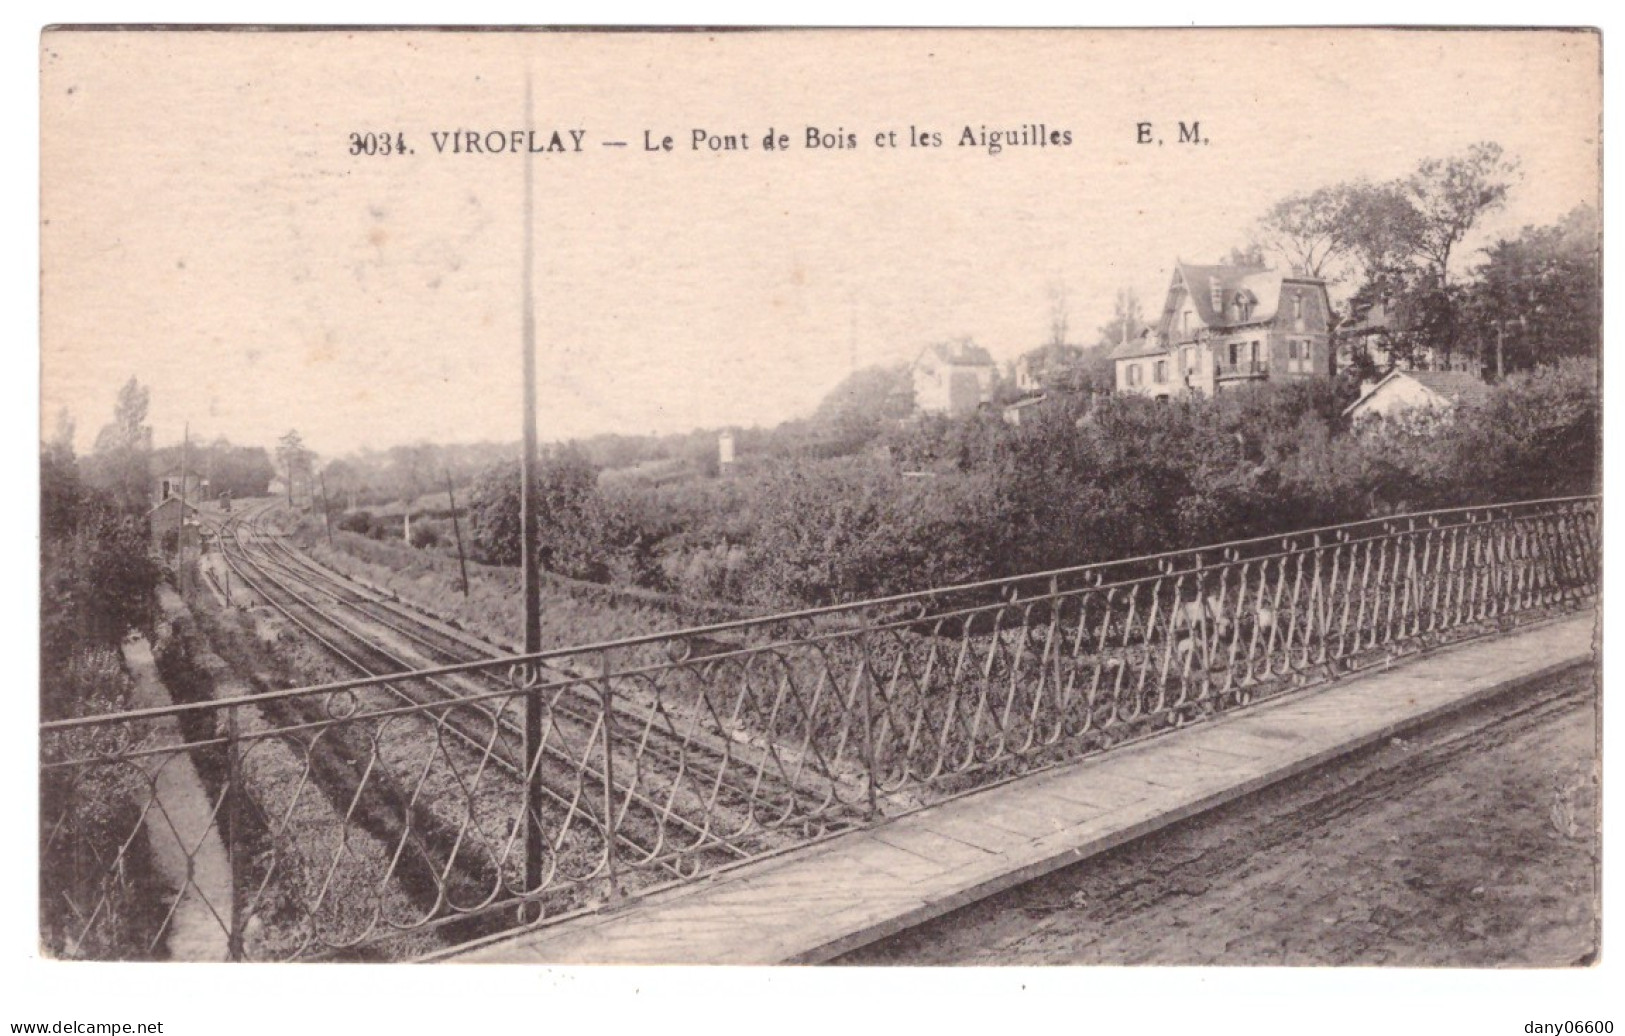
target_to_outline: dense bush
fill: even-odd
[[[415,518],[411,524],[410,540],[411,546],[422,549],[431,549],[439,546],[444,542],[449,542],[452,538],[449,522],[444,523],[428,518]]]
[[[374,518],[370,511],[364,510],[359,510],[342,515],[337,519],[336,526],[341,530],[364,535],[371,535],[374,527]]]
[[[150,552],[147,520],[119,508],[108,494],[80,483],[72,457],[50,450],[42,458],[41,639],[45,714],[60,714],[70,706],[53,693],[52,671],[76,649],[116,644],[131,627],[147,625],[151,614],[152,596],[160,571]]]
[[[538,462],[538,537],[543,567],[573,575],[593,564],[597,524],[594,504],[597,498],[597,470],[580,451],[567,448],[551,452]],[[520,466],[516,460],[495,465],[485,471],[475,483],[469,505],[472,552],[478,560],[500,565],[518,565],[521,559],[520,514]]]
[[[1111,396],[1041,408],[1018,428],[986,415],[957,420],[930,418],[880,433],[866,452],[830,458],[803,457],[717,479],[692,478],[658,486],[623,480],[599,489],[585,460],[564,454],[544,465],[541,529],[544,564],[565,575],[774,609],[823,604],[1146,554],[1418,509],[1583,493],[1596,487],[1600,410],[1595,363],[1568,360],[1493,386],[1479,405],[1399,416],[1350,429],[1342,414],[1358,393],[1351,378],[1247,386],[1218,396],[1161,402],[1133,396]],[[479,556],[507,565],[518,561],[518,468],[510,465],[489,471],[475,492],[472,522]]]
[[[131,627],[148,625],[159,569],[149,552],[149,529],[143,513],[121,506],[113,492],[86,485],[70,449],[59,441],[41,452],[41,720],[49,720],[125,710],[131,706],[131,684],[119,661],[117,646]],[[149,946],[164,920],[163,891],[155,886],[146,840],[131,837],[140,827],[151,786],[139,766],[107,766],[42,769],[40,780],[41,943],[53,954],[101,959],[129,959],[150,956]],[[107,729],[93,728],[41,735],[41,756],[57,759],[91,757],[131,748]]]

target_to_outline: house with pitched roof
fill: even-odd
[[[1257,381],[1329,377],[1333,371],[1330,348],[1331,308],[1324,280],[1267,268],[1237,265],[1199,265],[1177,262],[1158,322],[1135,340],[1122,343],[1113,354],[1117,390],[1164,398],[1199,392],[1210,395],[1236,385]]]
[[[173,497],[179,497],[193,504],[201,502],[208,485],[208,480],[191,471],[176,468],[166,472],[153,481],[152,504],[156,506]]]
[[[992,400],[997,381],[997,366],[987,351],[967,338],[928,346],[913,363],[911,370],[916,410],[921,413],[934,413],[957,417],[973,413]]]
[[[1377,382],[1357,401],[1343,412],[1356,425],[1365,419],[1421,410],[1433,411],[1442,416],[1462,406],[1475,406],[1482,402],[1490,389],[1482,378],[1472,373],[1454,370],[1411,371],[1395,370]]]
[[[165,555],[172,555],[176,549],[178,537],[185,537],[183,544],[195,555],[201,532],[198,508],[191,503],[183,501],[178,492],[168,496],[149,510],[147,514],[153,550]]]

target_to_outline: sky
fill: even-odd
[[[542,439],[773,423],[807,413],[853,367],[907,362],[932,342],[968,335],[1004,362],[1047,339],[1054,293],[1064,291],[1072,339],[1091,342],[1123,286],[1157,308],[1175,260],[1214,261],[1246,239],[1253,220],[1282,195],[1342,180],[1404,176],[1421,160],[1494,139],[1522,163],[1522,179],[1459,254],[1598,198],[1600,82],[1595,35],[1550,32],[1127,30],[1112,32],[820,32],[719,34],[47,33],[42,40],[42,427],[66,407],[87,450],[131,375],[151,388],[150,422],[161,445],[192,435],[267,446],[291,427],[324,456],[415,441],[517,440],[519,434],[524,162],[532,162],[539,415]],[[528,76],[538,140],[584,133],[582,151],[531,155],[438,153],[435,134],[523,130]],[[1016,131],[1032,124],[1071,143],[1003,149],[959,145],[964,128]],[[350,155],[350,133],[404,134],[412,155]],[[748,138],[746,150],[693,149],[693,131]],[[856,139],[853,147],[807,149],[806,128]],[[1177,144],[1179,122],[1198,123],[1206,144]],[[908,147],[913,131],[941,133],[942,147]],[[769,127],[792,147],[762,150]],[[1143,121],[1162,145],[1136,142]]]

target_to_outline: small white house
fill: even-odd
[[[916,409],[923,413],[939,413],[957,417],[973,413],[991,401],[997,378],[997,366],[985,350],[968,339],[934,345],[924,350],[911,367]]]
[[[1477,375],[1462,371],[1407,371],[1395,370],[1377,382],[1357,401],[1345,410],[1344,414],[1356,423],[1373,416],[1389,416],[1422,408],[1446,412],[1462,405],[1473,405],[1479,402],[1488,391],[1488,385]]]

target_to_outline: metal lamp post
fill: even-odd
[[[536,514],[537,509],[536,338],[533,285],[534,267],[533,215],[534,211],[534,163],[528,152],[524,157],[522,300],[523,406],[520,517],[523,625],[523,652],[528,656],[540,652],[539,574]],[[538,756],[541,750],[542,702],[534,674],[528,674],[523,723],[524,763],[527,768],[523,801],[524,816],[525,864],[524,890],[537,889],[543,881],[543,834],[538,811],[540,797]],[[527,70],[525,86],[525,125],[528,130],[534,124],[531,79]]]

